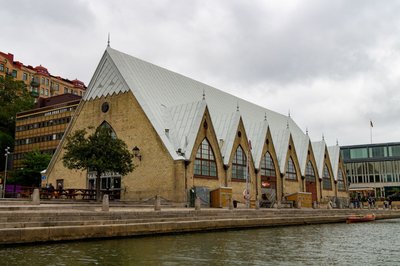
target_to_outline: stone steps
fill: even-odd
[[[165,209],[158,211],[151,209],[145,209],[110,207],[110,211],[106,212],[101,211],[101,208],[92,206],[95,210],[72,209],[65,206],[63,210],[40,207],[32,210],[0,211],[0,244],[30,243],[35,242],[69,240],[93,238],[121,237],[143,235],[215,230],[273,226],[296,225],[345,222],[347,215],[371,213],[372,210],[355,210],[345,209],[341,210],[305,209],[236,209],[232,210],[224,209],[202,209],[198,211],[189,208]],[[379,218],[400,218],[400,211],[373,210]]]
[[[204,220],[227,219],[253,219],[275,217],[283,218],[296,217],[305,217],[316,216],[320,217],[333,216],[347,216],[355,213],[354,210],[259,210],[223,210],[225,209],[217,210],[214,209],[197,211],[192,210],[168,211],[109,211],[111,212],[64,210],[63,212],[43,211],[32,212],[22,211],[16,212],[14,211],[2,212],[0,218],[0,229],[5,228],[24,228],[29,227],[52,226],[80,225],[97,224],[134,223],[159,222],[170,221]],[[369,210],[358,210],[357,213],[367,213],[372,212]],[[387,214],[387,211],[382,212]]]

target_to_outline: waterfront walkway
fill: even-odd
[[[111,204],[108,211],[103,211],[100,203],[47,203],[33,206],[29,201],[12,202],[0,201],[0,244],[9,244],[60,241],[96,238],[123,237],[159,234],[232,229],[263,227],[345,222],[348,215],[357,214],[375,213],[377,219],[385,219],[400,218],[400,210],[366,209],[252,209],[241,208],[231,210],[223,209],[202,208],[200,211],[193,208],[178,208],[164,207],[159,211],[155,211],[153,206],[138,206],[127,204]]]

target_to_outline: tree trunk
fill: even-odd
[[[100,191],[101,179],[101,173],[97,172],[96,179],[96,202],[101,202],[102,200],[102,196]]]

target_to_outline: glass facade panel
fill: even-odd
[[[355,159],[368,158],[368,149],[366,148],[358,148],[356,149],[351,149],[350,152],[350,157],[351,159]]]
[[[380,147],[375,147],[369,148],[370,153],[370,157],[373,158],[382,158],[386,156],[387,156],[387,151],[386,147],[382,146]]]
[[[389,146],[389,156],[392,157],[398,157],[396,156],[400,157],[400,145],[395,145],[397,146]]]

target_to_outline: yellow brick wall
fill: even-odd
[[[236,136],[234,141],[232,150],[230,155],[229,166],[230,166],[227,171],[227,175],[228,187],[232,187],[232,196],[233,200],[236,200],[241,202],[245,202],[244,195],[243,197],[243,192],[246,188],[246,181],[232,181],[232,164],[234,156],[239,145],[241,145],[242,149],[246,153],[246,157],[250,156],[249,161],[249,168],[250,168],[249,172],[250,178],[249,176],[250,199],[255,201],[256,197],[256,186],[255,188],[256,179],[255,170],[252,155],[248,152],[249,150],[248,140],[243,123],[241,118],[235,136]],[[241,137],[237,136],[239,131],[241,132]]]
[[[186,188],[189,189],[196,186],[203,186],[208,187],[210,191],[220,187],[226,186],[226,176],[225,171],[223,165],[223,161],[220,150],[218,141],[216,137],[215,131],[212,123],[208,109],[206,108],[204,115],[198,129],[198,134],[196,138],[192,153],[190,156],[190,161],[187,167],[187,184]],[[214,179],[210,178],[194,177],[194,164],[196,153],[200,145],[206,137],[213,151],[217,167],[217,178]]]
[[[324,162],[324,166],[326,163],[331,179],[331,185],[332,189],[330,190],[326,190],[322,188],[322,199],[323,201],[330,197],[332,197],[336,196],[336,185],[334,181],[333,174],[333,172],[329,157],[329,155],[326,149],[325,148]]]
[[[312,146],[310,142],[308,148],[308,153],[307,157],[306,164],[310,161],[314,169],[314,173],[316,178],[316,187],[317,197],[317,201],[319,201],[321,197],[321,181],[319,177],[318,172],[316,165],[316,161],[312,150]],[[305,182],[307,181],[304,178],[303,183],[303,187],[306,188]],[[306,190],[305,188],[304,191]]]
[[[72,125],[70,132],[91,126],[95,128],[99,126],[103,121],[107,121],[115,131],[117,137],[125,141],[130,150],[135,146],[139,147],[142,157],[142,161],[135,157],[134,162],[136,168],[133,172],[122,177],[122,189],[121,198],[124,200],[144,200],[159,195],[168,200],[176,202],[182,202],[185,200],[184,185],[184,163],[177,161],[175,163],[146,116],[131,92],[126,92],[89,101],[84,101],[81,110],[78,110],[79,115]],[[64,188],[73,187],[86,187],[86,175],[85,171],[78,171],[66,169],[62,164],[62,159],[63,150],[60,154],[55,154],[57,157],[54,166],[48,175],[49,181],[54,183],[56,179],[65,179]],[[101,112],[101,106],[104,102],[108,102],[110,107],[107,113]]]
[[[299,164],[294,145],[292,138],[290,136],[288,149],[287,151],[287,155],[285,163],[284,183],[283,188],[283,195],[286,195],[305,190],[302,186],[301,175]],[[287,180],[286,177],[286,171],[289,158],[290,157],[292,157],[296,169],[297,179],[298,180]]]
[[[271,135],[270,130],[268,129],[266,137],[263,143],[263,149],[261,155],[261,159],[262,159],[264,155],[268,152],[270,153],[274,163],[275,168],[276,180],[276,189],[277,201],[280,202],[282,197],[282,178],[280,177],[280,173],[277,158],[276,152],[274,147]],[[259,171],[258,172],[256,176],[257,180],[257,193],[258,199],[261,199],[261,171]],[[260,170],[261,168],[261,162],[260,160],[260,164],[256,167]]]

